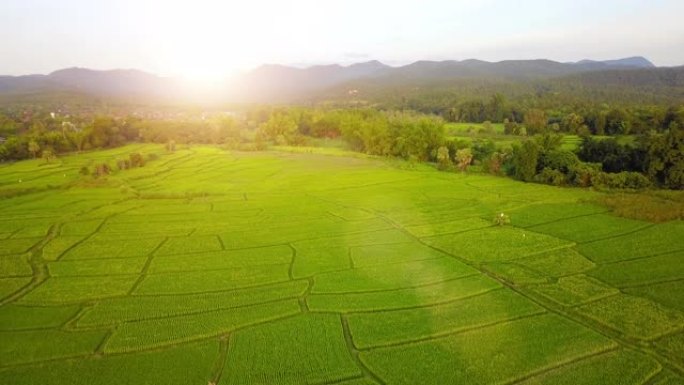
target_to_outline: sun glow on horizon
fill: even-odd
[[[299,66],[379,60],[385,63],[408,63],[419,60],[461,60],[471,58],[493,61],[544,57],[555,61],[600,60],[643,55],[658,65],[681,65],[683,58],[680,47],[684,38],[680,16],[684,10],[684,2],[672,0],[656,0],[647,3],[635,0],[607,0],[599,3],[591,0],[557,1],[552,8],[541,0],[514,2],[499,0],[289,0],[118,0],[114,2],[26,0],[0,1],[0,34],[11,37],[0,42],[0,52],[6,60],[0,61],[0,75],[46,74],[62,68],[77,67],[105,69],[133,68],[165,76],[183,77],[201,83],[211,82],[268,63]]]
[[[253,59],[250,46],[256,45],[264,49],[263,40],[249,26],[254,7],[242,2],[216,2],[199,0],[196,5],[189,7],[177,2],[161,3],[154,7],[148,6],[145,13],[156,16],[147,28],[146,44],[157,48],[162,53],[155,57],[155,65],[158,71],[173,76],[177,76],[189,82],[203,86],[229,78],[256,65],[257,60]]]

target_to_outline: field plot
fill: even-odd
[[[235,375],[226,376],[220,384],[248,384],[252,383],[269,384],[276,383],[281,384],[322,383],[362,375],[361,370],[355,363],[346,345],[342,324],[338,316],[328,314],[322,315],[309,314],[296,317],[274,324],[260,326],[235,333],[229,344],[227,372]]]
[[[361,349],[377,346],[389,345],[407,341],[424,339],[476,328],[517,318],[542,313],[543,309],[508,290],[496,290],[481,295],[459,300],[442,305],[400,310],[353,314],[348,318],[355,345]],[[486,308],[486,312],[477,311]]]
[[[615,343],[598,334],[556,316],[544,315],[537,317],[519,320],[465,332],[451,336],[410,344],[377,349],[361,353],[361,359],[381,377],[394,384],[419,384],[428,376],[436,383],[447,384],[467,383],[472,384],[490,384],[511,381],[566,362],[614,348]]]
[[[620,349],[588,358],[575,363],[534,377],[521,383],[527,385],[541,385],[546,384],[563,385],[580,384],[580,383],[613,385],[628,384],[643,384],[656,375],[662,368],[658,362],[644,355]]]
[[[572,246],[571,242],[533,232],[507,227],[494,227],[485,229],[462,233],[425,238],[427,244],[474,262],[501,261],[514,260],[538,253]]]
[[[426,164],[408,167],[400,162],[335,152],[307,153],[298,148],[264,152],[229,152],[215,147],[184,146],[171,154],[158,145],[137,145],[64,157],[47,166],[35,160],[0,166],[0,189],[14,192],[0,201],[0,385],[167,384],[171,385],[296,384],[332,385],[455,384],[684,384],[684,254],[682,222],[654,224],[612,216],[607,208],[590,202],[603,193],[522,183],[484,175],[438,172]],[[127,157],[130,152],[158,155],[143,167],[115,172],[95,183],[77,172],[82,165]],[[507,226],[494,226],[493,218],[503,212],[512,219]],[[575,145],[576,138],[567,138],[566,146]]]

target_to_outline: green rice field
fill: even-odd
[[[617,217],[595,202],[603,193],[586,189],[558,188],[485,175],[439,172],[431,166],[349,154],[336,149],[232,152],[213,147],[191,146],[169,153],[159,145],[132,145],[122,148],[65,156],[47,165],[42,159],[0,165],[0,385],[92,384],[163,385],[312,384],[316,385],[465,384],[570,384],[625,385],[684,384],[684,222],[653,223]],[[134,152],[152,157],[144,167],[118,171],[99,179],[80,175],[80,168],[125,157]],[[495,227],[493,219],[504,212],[512,223]]]

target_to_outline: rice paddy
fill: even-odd
[[[11,191],[0,202],[0,384],[335,384],[352,385],[415,384],[684,384],[684,224],[678,221],[657,224],[618,217],[594,202],[602,192],[526,184],[492,176],[438,172],[426,164],[407,167],[395,161],[342,154],[281,151],[240,153],[202,146],[182,148],[172,154],[155,145],[134,145],[116,149],[66,156],[48,165],[39,159],[0,165],[0,193]],[[82,166],[126,156],[132,152],[158,155],[141,168],[116,172],[99,181],[78,175]],[[510,225],[495,226],[492,219],[501,213],[511,216]]]

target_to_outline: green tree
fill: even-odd
[[[652,134],[646,139],[644,144],[647,154],[647,171],[650,178],[663,186],[673,189],[684,189],[684,130],[672,125],[672,129],[664,134]]]
[[[40,150],[40,147],[38,143],[34,140],[30,140],[28,143],[28,151],[30,154],[32,158],[36,158],[36,157]]]
[[[46,163],[51,163],[56,157],[54,153],[51,149],[44,149],[41,154],[42,158],[45,162]]]
[[[445,146],[440,146],[437,151],[437,160],[440,167],[445,168],[449,166],[451,162],[450,160],[449,151],[447,147]]]
[[[512,161],[514,169],[514,177],[517,179],[528,182],[533,180],[536,174],[538,161],[540,152],[540,147],[534,140],[526,140],[519,146],[515,146],[513,150]]]
[[[473,156],[472,152],[470,148],[465,148],[457,151],[456,154],[456,163],[460,171],[465,172],[472,161]]]
[[[261,125],[259,130],[264,134],[267,139],[274,141],[281,135],[288,144],[293,140],[298,131],[298,123],[294,117],[284,112],[277,112],[272,114],[266,122]]]
[[[575,134],[579,134],[580,129],[584,123],[584,118],[580,115],[574,112],[566,115],[562,118],[560,126],[562,131]]]
[[[525,113],[524,118],[524,124],[526,128],[527,135],[531,136],[545,132],[548,123],[545,111],[538,109],[530,109]]]

